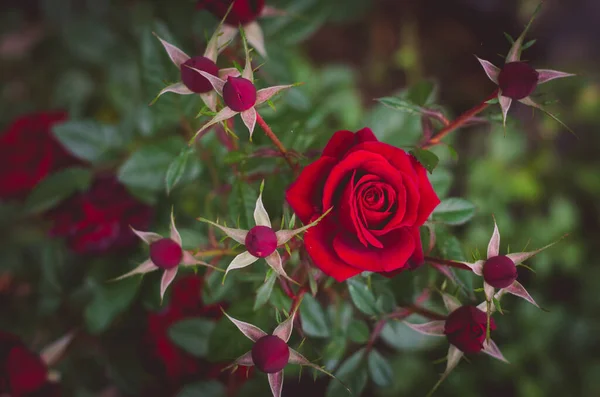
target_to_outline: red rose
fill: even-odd
[[[473,306],[462,306],[450,313],[445,323],[444,329],[444,333],[447,337],[449,342],[465,353],[477,353],[483,349],[483,343],[486,337],[487,319],[486,313]],[[490,331],[497,329],[493,318],[490,318]]]
[[[120,250],[137,244],[137,237],[130,231],[130,225],[135,228],[143,230],[147,229],[151,221],[152,211],[151,207],[140,202],[128,193],[124,186],[117,181],[113,176],[102,176],[96,178],[89,190],[83,193],[79,193],[68,199],[48,214],[55,223],[51,231],[52,235],[66,238],[68,244],[72,250],[78,253],[103,253]]]
[[[80,162],[66,151],[62,146],[53,136],[50,131],[52,125],[65,120],[67,116],[64,112],[48,112],[25,115],[15,120],[4,133],[0,133],[0,198],[4,199],[15,198],[21,198],[38,183],[50,173]]]
[[[48,390],[55,388],[57,386],[47,383],[47,369],[45,365],[38,355],[29,351],[19,338],[11,334],[0,331],[0,394],[7,393],[12,397],[35,397],[43,395],[47,397],[54,396],[58,394],[43,394]]]
[[[199,0],[197,4],[197,9],[206,9],[220,19],[222,19],[233,2],[234,4],[225,21],[228,24],[236,26],[240,24],[244,25],[255,20],[263,11],[265,4],[265,0]]]
[[[339,282],[365,271],[378,272],[389,276],[408,268],[415,268],[424,261],[419,229],[440,202],[429,181],[424,167],[414,158],[402,150],[378,141],[370,129],[364,128],[355,134],[349,131],[338,131],[331,138],[319,159],[306,167],[295,182],[287,189],[286,198],[298,217],[306,224],[316,219],[333,206],[333,211],[316,226],[308,230],[304,239],[306,248],[316,266]]]

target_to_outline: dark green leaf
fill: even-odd
[[[469,221],[475,215],[475,205],[467,200],[460,198],[448,198],[444,200],[434,209],[433,216],[433,221],[444,223],[450,225],[461,225]]]
[[[201,381],[188,384],[183,387],[176,397],[226,397],[226,389],[224,385],[216,380],[210,381]]]
[[[209,338],[215,327],[216,323],[207,319],[201,318],[189,318],[177,322],[168,329],[169,338],[177,345],[187,352],[198,357],[206,357],[208,350]]]
[[[131,277],[126,279],[93,286],[94,294],[94,298],[91,302],[85,309],[84,316],[86,325],[90,333],[95,334],[103,333],[111,324],[115,317],[127,309],[133,301],[137,293],[141,278],[139,277]]]
[[[72,153],[76,156],[80,158],[94,163],[109,158],[110,154],[118,148],[122,147],[124,143],[119,131],[115,126],[105,125],[89,120],[82,121],[69,121],[53,126],[52,130],[57,139]]]
[[[181,179],[184,174],[188,160],[190,156],[194,151],[190,149],[185,149],[180,152],[180,154],[172,161],[167,170],[165,179],[166,185],[166,191],[168,195]]]
[[[277,278],[277,273],[270,270],[270,274],[264,284],[259,287],[254,304],[254,310],[256,311],[266,303],[269,299],[273,290],[274,285]]]
[[[334,375],[350,389],[353,396],[359,397],[366,386],[368,378],[367,370],[364,359],[365,352],[364,349],[360,349],[342,363]],[[326,391],[326,397],[348,397],[348,392],[341,383],[335,380],[331,380]]]
[[[330,329],[323,309],[320,303],[310,295],[306,294],[303,299],[300,309],[303,330],[309,336],[321,338],[326,338],[330,336]]]
[[[348,327],[347,331],[347,335],[349,339],[356,343],[363,344],[367,342],[369,338],[370,334],[369,328],[365,322],[360,320],[352,320]]]
[[[447,195],[452,183],[453,175],[446,169],[438,166],[429,178],[429,179],[438,197],[442,198]]]
[[[381,387],[389,387],[393,382],[393,372],[392,368],[386,358],[381,355],[378,351],[372,350],[369,354],[368,361],[368,365],[369,371],[371,378],[375,384]]]
[[[372,292],[367,285],[355,279],[351,279],[347,281],[347,282],[351,298],[354,304],[359,310],[365,314],[370,315],[376,315],[378,312],[377,308],[376,299]]]
[[[239,225],[234,225],[247,230],[254,226],[254,219],[253,215],[256,201],[258,196],[257,192],[247,183],[243,181],[236,181],[233,186],[228,201],[228,207],[230,216],[235,223],[239,220]]]
[[[419,115],[423,113],[423,109],[419,106],[416,105],[405,99],[400,98],[396,97],[383,97],[376,100],[381,103],[385,106],[395,110],[406,112],[411,114],[415,114]]]
[[[30,213],[41,213],[53,207],[77,191],[84,191],[89,187],[92,176],[91,170],[79,167],[72,167],[57,172],[45,178],[35,187],[27,198],[25,205],[25,209]]]
[[[439,158],[432,152],[424,149],[414,148],[410,152],[429,172],[431,174],[439,162]]]

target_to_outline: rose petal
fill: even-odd
[[[427,171],[415,158],[411,156],[410,159],[417,174],[419,194],[420,196],[417,217],[415,224],[420,226],[425,222],[440,202],[440,200],[434,190],[428,177]]]
[[[340,159],[353,147],[361,143],[373,141],[377,142],[378,140],[369,128],[364,128],[355,133],[345,130],[337,131],[330,139],[323,151],[323,156],[328,156]]]

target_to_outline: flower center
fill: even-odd
[[[162,269],[170,269],[178,266],[181,262],[183,255],[182,247],[174,241],[168,238],[164,238],[150,244],[150,257],[153,263],[158,267]]]
[[[250,254],[256,257],[263,258],[268,256],[274,252],[277,246],[277,237],[275,233],[271,228],[264,226],[254,226],[248,233],[245,240],[245,246]]]
[[[483,275],[485,282],[495,288],[504,288],[510,286],[517,278],[517,271],[515,263],[507,256],[497,256],[489,258],[484,264],[483,269]]]
[[[251,352],[252,358],[255,365],[260,371],[267,373],[275,373],[281,371],[288,363],[290,354],[287,344],[280,338],[274,335],[266,335],[258,340],[254,345]]]
[[[504,65],[498,77],[498,83],[501,90],[502,96],[508,97],[517,100],[523,99],[531,94],[536,88],[538,81],[539,73],[528,64],[524,62],[512,62]]]
[[[189,59],[181,65],[180,69],[182,81],[187,88],[196,93],[205,93],[210,91],[214,88],[206,78],[196,71],[190,68],[191,67],[208,73],[215,76],[218,76],[218,66],[211,60],[202,56],[198,56]]]
[[[249,109],[255,105],[257,97],[257,92],[252,82],[242,77],[235,77],[229,76],[223,88],[223,96],[225,104],[234,111],[241,112]]]

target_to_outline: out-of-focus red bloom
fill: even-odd
[[[253,21],[261,15],[265,5],[265,0],[199,0],[197,3],[197,9],[206,9],[220,19],[224,17],[233,2],[231,9],[224,22],[237,27],[240,23],[243,25]]]

